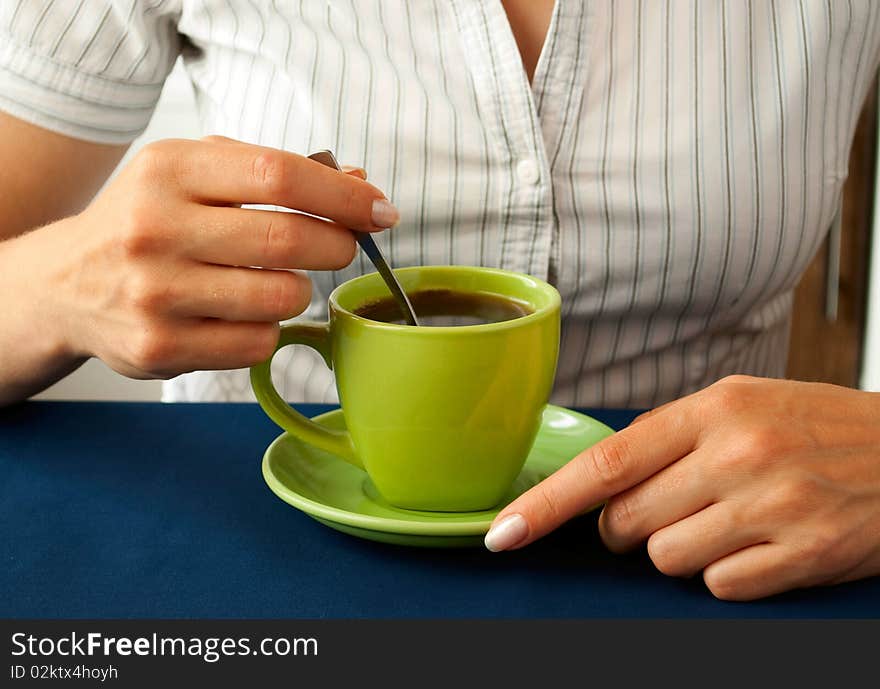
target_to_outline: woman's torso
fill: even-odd
[[[531,86],[528,81],[500,2],[373,0],[283,3],[183,0],[176,28],[186,38],[185,57],[206,131],[305,153],[329,147],[343,163],[362,166],[402,211],[401,224],[378,238],[393,266],[447,263],[487,265],[530,273],[555,283],[563,297],[563,333],[555,402],[580,405],[646,406],[687,393],[729,372],[782,375],[786,357],[791,291],[837,212],[855,120],[877,66],[880,7],[870,2],[731,3],[585,2],[558,0]],[[279,389],[290,399],[332,400],[332,378],[311,352],[281,352],[274,363]],[[202,372],[169,382],[166,399],[243,399],[249,395],[246,372]],[[312,274],[316,289],[308,317],[321,318],[332,287],[370,268],[360,257],[345,271]]]

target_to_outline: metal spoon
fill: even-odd
[[[354,232],[356,239],[362,249],[369,258],[385,282],[396,301],[408,325],[419,325],[413,308],[406,294],[370,233],[364,232]],[[332,152],[328,150],[322,150],[308,156],[310,159],[337,170],[341,170]]]

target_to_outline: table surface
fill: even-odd
[[[482,549],[432,550],[372,543],[333,531],[276,498],[262,480],[260,464],[264,448],[280,432],[254,404],[203,404],[28,402],[0,411],[0,557],[0,618],[171,618],[628,617],[741,617],[828,618],[880,617],[880,577],[835,587],[794,592],[754,603],[724,603],[713,598],[698,577],[688,581],[665,577],[654,569],[644,551],[624,556],[609,554],[597,536],[595,514],[577,519],[534,545],[514,553],[492,554]],[[617,410],[586,411],[617,429],[627,424],[635,413]],[[330,408],[318,405],[298,405],[310,416]]]

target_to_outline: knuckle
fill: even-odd
[[[819,566],[826,568],[835,568],[844,557],[844,539],[834,524],[826,524],[819,526],[814,526],[810,531],[809,535],[797,545],[798,559],[801,564],[807,564],[811,570]]]
[[[671,539],[657,532],[649,537],[647,545],[648,554],[657,569],[662,573],[668,576],[682,576],[687,575],[682,558],[682,554],[680,550]]]
[[[717,521],[715,528],[715,532],[722,536],[728,534],[736,534],[741,532],[742,530],[750,527],[751,522],[750,513],[739,504],[731,503],[727,509],[717,510],[714,516]]]
[[[741,382],[733,381],[725,378],[706,389],[706,402],[710,411],[719,414],[727,415],[739,413],[746,409],[746,401],[744,391],[744,386]]]
[[[135,202],[129,209],[121,236],[120,244],[123,251],[128,257],[140,257],[154,252],[158,246],[158,234],[156,230],[157,222],[155,211],[151,204],[144,202]]]
[[[129,279],[128,292],[128,300],[134,310],[140,313],[150,315],[157,315],[165,311],[171,300],[171,283],[161,283],[149,275],[142,272],[134,272]]]
[[[636,501],[633,497],[625,495],[618,495],[607,502],[605,507],[606,519],[606,525],[609,535],[620,538],[624,538],[630,535],[634,531],[637,521],[636,516],[638,509],[636,505]]]
[[[332,266],[333,269],[342,269],[349,265],[355,258],[357,251],[357,244],[353,234],[347,231],[342,246],[336,260]]]
[[[559,505],[559,499],[556,491],[552,486],[540,484],[536,489],[537,504],[535,508],[541,516],[541,523],[557,523],[561,521],[562,517]]]
[[[589,466],[595,479],[599,481],[601,485],[607,488],[614,488],[626,472],[626,459],[628,455],[627,442],[622,435],[618,434],[594,446],[588,453]]]
[[[165,148],[162,141],[154,141],[143,146],[138,152],[135,157],[136,162],[144,166],[148,166],[160,163],[164,160],[165,152]]]
[[[277,323],[270,323],[266,324],[261,324],[255,327],[254,334],[250,341],[249,355],[248,357],[249,361],[248,365],[253,365],[264,361],[270,358],[274,354],[278,341],[279,327]]]
[[[311,302],[312,292],[312,283],[306,274],[297,272],[298,273],[292,273],[298,282],[299,288],[299,295],[300,301],[297,305],[297,315],[307,308]]]
[[[657,413],[657,409],[653,409],[643,412],[635,417],[630,423],[630,425],[634,425],[647,419],[653,416]]]
[[[269,275],[263,284],[263,293],[262,297],[265,311],[270,314],[279,318],[289,311],[292,303],[292,281],[288,279],[280,273],[276,275]]]
[[[263,255],[265,263],[269,265],[291,264],[291,259],[301,252],[301,245],[302,239],[301,234],[289,219],[285,217],[277,217],[281,213],[272,213],[268,219],[264,231],[264,242]]]
[[[304,276],[292,272],[278,271],[264,282],[264,293],[263,297],[266,311],[279,319],[289,318],[301,313],[309,302],[311,290],[311,283]]]
[[[746,459],[754,463],[762,464],[766,461],[778,456],[780,452],[784,450],[784,446],[779,429],[763,425],[753,425],[743,432],[738,443],[739,454]]]
[[[133,167],[136,172],[139,179],[143,181],[152,181],[161,176],[167,171],[170,158],[169,146],[167,141],[156,141],[145,145],[136,155],[132,162]]]
[[[812,511],[816,486],[812,479],[803,475],[795,475],[778,482],[768,491],[767,498],[769,505],[770,516],[773,520],[785,522],[805,516]]]
[[[342,206],[345,217],[359,217],[359,211],[362,207],[361,202],[361,196],[358,187],[353,184],[348,184],[346,192],[343,197],[343,202]]]
[[[725,601],[734,601],[741,600],[743,596],[742,586],[730,576],[711,567],[704,570],[703,578],[706,586],[709,590],[717,599]]]
[[[169,369],[169,364],[175,350],[174,339],[160,327],[145,327],[134,340],[131,355],[131,362],[137,369],[158,377],[164,376]]]
[[[757,380],[755,377],[743,374],[730,374],[718,380],[717,384],[727,385],[749,383],[753,382]]]
[[[255,156],[252,165],[252,176],[255,184],[264,189],[270,197],[278,198],[288,189],[295,184],[291,168],[285,161],[285,157],[281,151],[271,150],[264,150]]]

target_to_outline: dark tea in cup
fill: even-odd
[[[491,293],[458,291],[445,289],[430,289],[417,291],[407,294],[418,318],[420,326],[439,327],[481,325],[511,320],[532,314],[533,310],[526,304],[507,297]],[[399,306],[391,295],[387,297],[368,302],[353,311],[356,315],[371,320],[388,323],[401,324],[405,323]]]

